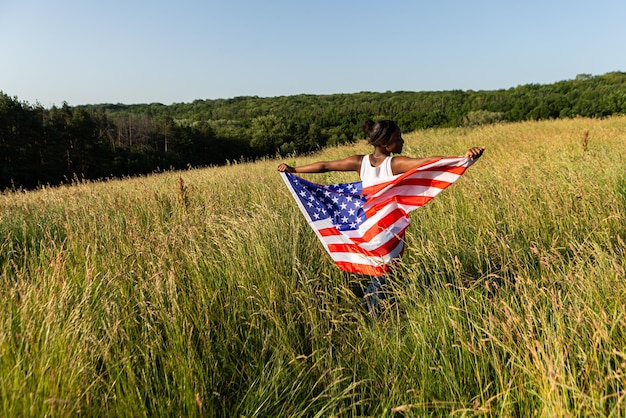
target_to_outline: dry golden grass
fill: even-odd
[[[396,275],[391,278],[395,298],[376,323],[360,312],[358,293],[367,280],[337,271],[303,218],[275,170],[278,161],[270,160],[206,169],[0,195],[0,416],[148,415],[223,416],[463,415],[522,416],[623,416],[626,412],[625,262],[626,258],[626,117],[601,120],[576,119],[406,133],[407,155],[459,155],[471,146],[487,146],[486,154],[452,187],[412,216],[407,249]],[[363,143],[325,150],[314,156],[286,159],[295,164],[370,152]],[[350,172],[306,176],[320,183],[357,180]]]

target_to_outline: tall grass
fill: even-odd
[[[465,416],[626,416],[626,286],[625,282],[626,238],[626,117],[601,120],[581,119],[419,132],[405,135],[408,155],[455,155],[476,144],[488,147],[484,156],[455,185],[413,215],[405,255],[390,279],[394,297],[375,321],[361,310],[359,296],[368,279],[336,270],[276,173],[274,160],[101,183],[85,183],[0,196],[0,416],[392,416],[456,415]],[[311,157],[286,160],[298,164],[370,151],[366,144],[331,149]],[[306,176],[320,182],[356,180],[349,172]]]

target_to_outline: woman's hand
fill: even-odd
[[[473,160],[475,160],[481,157],[485,149],[485,147],[471,147],[466,153],[464,157],[469,158]]]
[[[282,163],[278,165],[277,170],[280,172],[285,172],[294,173],[296,172],[294,168],[284,163]]]

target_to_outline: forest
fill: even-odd
[[[159,104],[100,104],[44,108],[39,104],[29,104],[0,91],[0,190],[28,189],[83,180],[96,180],[145,174],[167,170],[220,165],[233,161],[252,160],[268,156],[283,156],[305,154],[330,146],[352,142],[362,138],[361,124],[365,118],[396,120],[405,132],[442,127],[458,127],[521,121],[584,117],[599,118],[626,113],[626,72],[612,72],[601,75],[581,74],[572,79],[548,84],[528,84],[506,89],[487,91],[458,90],[423,92],[366,92],[324,95],[300,95],[273,97],[244,96],[227,99],[197,100],[190,103]]]

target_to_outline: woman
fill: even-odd
[[[370,155],[353,155],[344,159],[329,161],[321,161],[301,166],[293,167],[283,163],[277,166],[278,171],[293,173],[321,173],[331,171],[353,171],[358,172],[362,181],[387,178],[404,173],[416,167],[440,160],[442,157],[436,156],[421,158],[402,156],[392,156],[392,154],[401,154],[404,143],[400,127],[392,120],[381,120],[377,122],[367,118],[363,124],[363,130],[367,136],[368,143],[375,148]],[[379,301],[385,299],[385,293],[381,290],[385,282],[384,276],[373,277],[365,293],[364,302],[371,314],[378,310]],[[482,156],[485,147],[472,147],[465,153],[464,157],[476,160]]]

